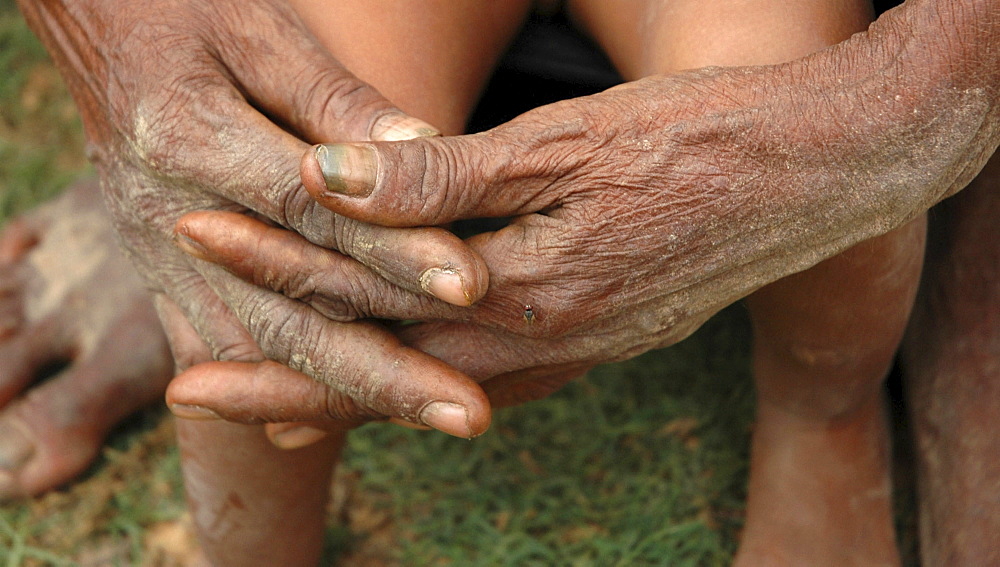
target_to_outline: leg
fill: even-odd
[[[293,4],[316,35],[340,61],[406,111],[449,133],[459,133],[486,79],[504,47],[527,14],[528,1],[459,4],[451,1],[393,4],[357,0],[336,3],[296,0]],[[268,444],[259,428],[191,421],[179,425],[184,471],[190,505],[205,553],[215,565],[309,565],[317,562],[322,540],[323,517],[331,467],[343,442],[343,435],[316,446],[290,452],[277,451]]]
[[[906,385],[917,449],[921,557],[925,565],[935,566],[1000,565],[1000,550],[995,541],[1000,529],[1000,438],[995,429],[1000,420],[1000,243],[996,235],[996,220],[1000,214],[1000,153],[992,158],[982,173],[966,190],[935,208],[924,282],[903,347]]]
[[[99,452],[103,438],[120,420],[162,397],[172,368],[166,343],[146,290],[125,257],[119,251],[95,182],[73,186],[57,199],[11,222],[0,237],[0,478],[0,499],[37,494],[66,482],[84,470]],[[59,363],[67,364],[57,375],[41,383],[35,381]]]
[[[883,237],[862,244],[836,258],[758,291],[748,302],[755,329],[754,368],[758,394],[758,421],[754,432],[746,527],[737,564],[890,564],[898,562],[893,535],[888,464],[888,439],[880,389],[904,328],[916,289],[923,250],[923,220]],[[872,14],[865,2],[728,2],[676,0],[629,3],[631,12],[588,0],[575,4],[579,18],[601,40],[624,73],[634,76],[700,66],[777,63],[824,47],[864,28]],[[638,33],[628,31],[632,22],[642,22]]]
[[[902,335],[916,290],[924,240],[924,222],[918,221],[885,236],[864,243],[805,272],[784,279],[755,293],[748,301],[754,325],[754,373],[758,392],[757,421],[753,435],[746,529],[738,558],[745,564],[892,564],[898,562],[892,522],[889,440],[881,386]]]

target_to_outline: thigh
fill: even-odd
[[[864,30],[873,18],[870,0],[623,0],[619,2],[606,2],[602,0],[570,0],[571,15],[603,46],[624,77],[631,80],[647,75],[715,65],[721,66],[775,64],[797,58],[841,41],[856,32]]]
[[[399,1],[377,0],[290,0],[310,29],[341,63],[361,79],[375,86],[388,98],[408,113],[429,122],[448,134],[461,133],[466,119],[499,58],[523,22],[531,6],[531,0],[501,0],[486,2],[475,0],[413,0]]]

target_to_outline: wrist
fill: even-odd
[[[803,75],[812,80],[791,104],[807,120],[814,144],[830,154],[825,166],[830,178],[841,178],[839,197],[858,215],[868,208],[868,215],[852,219],[875,236],[910,219],[967,185],[996,149],[1000,138],[1000,105],[997,98],[1000,81],[1000,41],[995,0],[911,0],[882,16],[869,30],[832,49],[792,64],[786,78],[803,86]]]
[[[897,99],[900,95],[912,99],[911,131],[922,133],[922,152],[929,152],[932,145],[940,146],[951,159],[932,170],[939,176],[936,193],[928,195],[932,205],[962,189],[975,177],[1000,143],[1000,48],[1000,13],[995,0],[909,0],[903,6],[886,14],[885,26],[893,28],[898,38],[895,52],[889,52],[897,68],[891,77],[897,78]]]

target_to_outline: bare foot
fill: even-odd
[[[96,456],[106,433],[126,416],[161,397],[173,370],[168,348],[147,292],[118,247],[95,182],[74,186],[57,199],[11,222],[0,235],[0,499],[37,494],[66,482],[83,471]],[[61,366],[56,375],[42,382],[38,380]]]
[[[888,471],[890,449],[881,398],[876,397],[866,406],[840,418],[827,420],[809,420],[769,404],[758,404],[758,420],[754,433],[747,507],[747,522],[734,565],[739,567],[808,565],[815,566],[893,566],[899,564],[892,528],[891,486]]]

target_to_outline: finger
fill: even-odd
[[[489,133],[445,138],[428,138],[388,144],[327,144],[317,146],[303,157],[301,176],[304,186],[320,204],[338,213],[358,220],[386,226],[435,226],[462,219],[514,216],[539,211],[551,206],[562,198],[568,184],[569,163],[543,157],[549,150],[544,148],[528,149],[521,143],[506,140],[506,136],[494,130]]]
[[[371,420],[384,418],[349,397],[305,375],[275,362],[268,361],[261,363],[211,363],[195,366],[176,377],[167,390],[167,402],[172,411],[186,417],[190,408],[197,408],[203,418],[219,418],[242,423],[296,423],[324,431],[337,431],[356,426]],[[468,422],[464,410],[456,414],[450,404],[430,402],[419,408],[417,413],[421,418],[416,421],[454,435],[468,438],[483,433],[488,424],[473,425]],[[283,425],[272,432],[277,433],[295,426]]]
[[[287,365],[340,392],[380,416],[393,416],[428,425],[454,435],[466,438],[477,436],[487,429],[490,419],[490,409],[483,391],[469,378],[433,357],[404,346],[386,328],[371,322],[338,323],[325,318],[309,306],[244,282],[210,264],[202,264],[208,281],[228,303],[269,359]]]
[[[167,405],[176,413],[182,414],[191,407],[211,411],[204,416],[247,424],[326,420],[339,429],[362,424],[378,416],[327,386],[316,381],[304,374],[272,361],[265,361],[260,363],[213,362],[196,365],[179,374],[171,383],[167,391]]]
[[[492,406],[498,408],[516,406],[529,402],[543,399],[556,392],[570,382],[583,376],[589,369],[590,365],[565,364],[531,369],[504,374],[487,380],[482,385],[490,399]]]
[[[155,294],[153,298],[156,310],[168,340],[177,371],[181,371],[193,365],[214,360],[262,361],[266,357],[225,303],[195,270],[193,276],[188,276],[185,286],[168,288],[167,293]]]
[[[178,245],[192,255],[223,266],[243,279],[294,298],[330,299],[360,297],[356,304],[369,307],[368,312],[359,314],[333,312],[317,305],[328,317],[339,320],[370,316],[382,318],[437,318],[439,313],[448,312],[405,291],[418,285],[421,292],[456,305],[467,306],[485,294],[488,284],[488,272],[484,262],[453,235],[440,229],[384,230],[386,238],[367,243],[366,257],[376,260],[383,270],[371,271],[353,259],[314,245],[294,233],[273,227],[239,214],[213,211],[200,211],[183,216],[178,222],[176,230]],[[465,268],[453,267],[448,259],[436,254],[444,249],[435,240],[440,235],[457,243],[466,258]],[[401,289],[376,273],[384,273],[394,266],[410,283]],[[340,302],[339,307],[349,307],[348,303]]]
[[[400,334],[405,343],[429,353],[461,369],[477,379],[489,397],[493,407],[507,407],[541,399],[557,391],[567,383],[585,374],[595,363],[577,360],[581,351],[572,338],[564,338],[557,340],[533,339],[483,327],[474,324],[452,323],[428,323],[404,328]],[[470,357],[469,352],[483,353],[478,356]]]
[[[397,330],[400,340],[408,346],[419,350],[448,363],[479,382],[507,373],[542,366],[555,365],[566,361],[561,343],[564,339],[557,341],[526,337],[498,329],[489,328],[473,323],[451,322],[430,322],[404,326]]]
[[[338,321],[349,321],[364,318],[397,319],[423,319],[462,318],[464,311],[404,290],[379,277],[355,260],[342,254],[313,245],[297,234],[283,229],[271,227],[242,215],[222,212],[200,212],[187,215],[178,223],[177,246],[200,259],[222,265],[231,273],[246,281],[309,304],[327,318]],[[427,283],[428,288],[439,284],[433,277]]]
[[[315,244],[340,251],[357,259],[393,283],[411,291],[429,293],[453,304],[466,305],[481,298],[488,286],[488,271],[484,262],[456,237],[442,230],[429,229],[413,232],[370,225],[336,215],[321,206],[303,189],[299,179],[298,164],[308,146],[278,128],[264,117],[244,104],[238,104],[223,97],[208,112],[214,119],[196,118],[207,122],[196,131],[217,133],[221,128],[225,133],[214,137],[234,140],[233,144],[222,147],[213,139],[190,145],[203,148],[202,152],[180,155],[173,149],[170,156],[160,159],[161,168],[181,171],[180,176],[202,185],[205,179],[220,179],[211,187],[224,197],[299,233]],[[434,275],[443,276],[436,285],[427,285]],[[219,108],[231,114],[222,117]]]
[[[263,7],[247,5],[244,9],[251,11],[242,20],[256,22],[255,30],[261,27],[284,30],[281,34],[270,36],[268,49],[245,49],[247,44],[259,42],[259,38],[247,37],[247,29],[239,22],[225,31],[230,40],[218,45],[221,58],[255,104],[268,114],[286,122],[293,130],[311,142],[361,140],[401,140],[424,136],[440,135],[438,131],[428,123],[403,113],[374,88],[360,80],[344,68],[306,29],[294,10],[280,3],[272,3]]]

